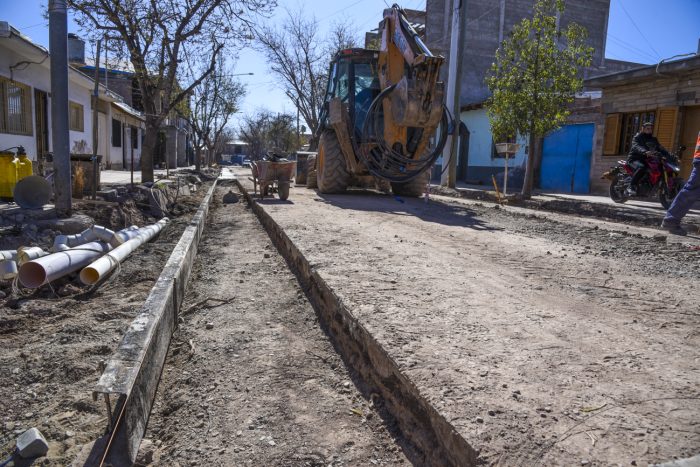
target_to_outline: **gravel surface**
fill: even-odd
[[[230,188],[218,187],[182,311],[179,328],[174,335],[144,442],[141,447],[140,464],[177,466],[192,465],[221,466],[246,465],[334,466],[349,465],[410,465],[411,448],[393,433],[392,420],[338,355],[319,325],[317,317],[297,281],[242,198],[236,204],[219,204]]]
[[[421,393],[479,454],[480,463],[506,465],[638,465],[694,455],[700,446],[700,374],[698,350],[700,343],[697,279],[700,275],[700,252],[695,241],[648,234],[650,229],[608,228],[615,223],[595,225],[571,215],[563,221],[475,204],[402,199],[361,191],[343,195],[321,195],[303,188],[294,188],[289,203],[263,202],[263,206],[362,325],[372,334]]]

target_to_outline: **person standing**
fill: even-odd
[[[667,212],[665,217],[662,222],[661,227],[673,234],[680,235],[686,235],[687,232],[680,225],[682,219],[688,212],[696,201],[700,200],[700,134],[699,132],[693,158],[693,167],[689,179],[673,201]]]

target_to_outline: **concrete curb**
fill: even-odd
[[[115,465],[132,465],[136,458],[141,440],[144,434],[171,338],[177,322],[177,314],[184,297],[189,276],[203,231],[210,203],[217,185],[217,179],[213,184],[173,250],[161,274],[142,307],[141,311],[131,323],[116,351],[109,361],[93,392],[95,401],[101,394],[107,403],[109,426],[107,437],[111,438],[106,447],[100,441],[96,442],[90,457],[97,451],[102,450],[102,454],[106,453],[105,463]],[[117,396],[115,407],[111,408],[110,396]]]
[[[417,462],[422,465],[444,465],[465,466],[476,465],[478,454],[458,432],[420,392],[371,334],[356,319],[352,313],[311,265],[303,254],[274,220],[253,198],[237,179],[237,185],[277,248],[297,275],[324,324],[335,341],[343,357],[371,388],[371,392],[379,393],[389,411],[398,423],[402,432],[424,457]]]

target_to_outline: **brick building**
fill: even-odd
[[[700,54],[688,58],[587,79],[585,85],[602,89],[601,118],[596,124],[591,173],[592,192],[607,192],[607,181],[599,179],[599,175],[621,158],[626,157],[632,138],[639,130],[644,121],[654,121],[654,134],[668,151],[674,151],[680,146],[688,147],[681,160],[682,176],[686,179],[691,169],[692,152],[700,126]]]
[[[516,24],[526,17],[531,17],[534,0],[470,0],[467,4],[465,23],[464,42],[461,47],[462,59],[462,69],[460,99],[462,127],[460,131],[458,159],[458,180],[477,181],[490,183],[491,175],[503,171],[503,161],[497,158],[484,103],[490,94],[484,80],[494,60],[496,49]],[[628,69],[643,65],[604,58],[610,0],[566,0],[564,13],[559,20],[560,27],[565,27],[571,20],[583,26],[588,30],[588,44],[594,48],[592,65],[584,71],[584,78]],[[426,0],[426,43],[433,53],[448,57],[451,31],[452,0]],[[524,164],[527,141],[522,139],[520,152],[514,158],[513,165],[518,166]],[[571,127],[571,131],[578,135],[580,127]],[[446,79],[447,64],[442,71]]]

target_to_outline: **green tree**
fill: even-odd
[[[583,86],[582,69],[590,65],[593,49],[586,44],[587,32],[585,28],[573,22],[568,23],[565,28],[560,28],[558,19],[564,14],[564,0],[536,0],[532,18],[525,18],[514,27],[509,37],[504,40],[496,52],[495,61],[486,82],[492,94],[486,103],[494,139],[499,142],[514,138],[518,135],[529,135],[529,148],[522,196],[527,199],[531,196],[534,176],[534,149],[537,139],[558,128],[564,123],[570,112],[568,106]]]

